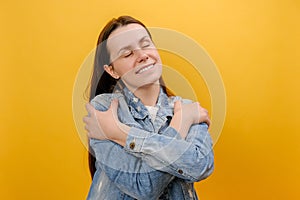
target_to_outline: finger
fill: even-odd
[[[118,104],[119,104],[118,99],[113,99],[111,102],[110,109],[114,115],[117,114]]]
[[[89,130],[88,127],[89,126],[85,125],[84,128],[87,132],[88,134]]]
[[[206,113],[208,114],[209,113],[207,109],[203,108]]]
[[[197,106],[194,108],[200,113],[203,109],[198,102],[194,102],[193,105]]]
[[[87,103],[85,106],[88,113],[90,114],[94,113],[95,109],[90,103]]]
[[[118,108],[118,99],[113,99],[111,102],[110,108],[114,109]]]
[[[87,136],[88,138],[92,138],[93,137],[91,133],[87,130]]]
[[[207,122],[208,128],[209,128],[211,124],[211,120],[208,118]]]
[[[209,128],[211,122],[209,121],[211,120],[207,119],[206,122]]]
[[[178,100],[174,102],[174,112],[180,110],[182,106],[181,100]]]
[[[208,111],[205,109],[201,107],[201,110],[207,115],[208,115]]]
[[[88,116],[84,116],[86,117],[83,117],[83,122],[87,124],[88,123],[90,118]]]

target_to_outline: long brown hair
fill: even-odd
[[[118,81],[112,77],[105,71],[103,66],[111,64],[110,58],[110,54],[107,48],[107,40],[111,33],[118,28],[130,24],[135,23],[143,26],[148,33],[151,39],[152,39],[151,35],[149,31],[143,23],[136,19],[130,16],[120,16],[118,19],[114,18],[106,24],[106,25],[102,30],[98,38],[96,50],[95,55],[93,72],[92,74],[89,91],[90,91],[89,96],[90,101],[96,96],[100,94],[107,93],[112,93],[114,90]],[[96,160],[94,156],[94,153],[89,146],[89,167],[92,179],[96,170],[95,164]],[[162,78],[160,78],[160,83],[165,93],[171,96],[172,92],[166,89],[165,85]]]

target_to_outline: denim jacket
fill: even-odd
[[[117,98],[119,102],[118,113],[119,120],[123,123],[131,127],[124,147],[109,140],[104,140],[90,139],[90,145],[96,159],[96,169],[87,199],[112,200],[131,200],[135,199],[148,200],[154,200],[158,199],[169,200],[182,200],[197,199],[193,183],[206,178],[212,173],[214,166],[214,158],[212,148],[212,141],[207,129],[209,129],[205,123],[192,125],[186,138],[182,139],[179,133],[169,125],[173,115],[174,102],[180,100],[184,103],[190,103],[190,100],[184,100],[179,97],[168,97],[161,88],[156,106],[159,108],[154,122],[153,123],[147,109],[138,98],[125,87],[122,92],[97,95],[91,102],[96,109],[102,111],[106,111],[109,107],[112,99]]]

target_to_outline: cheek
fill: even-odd
[[[157,50],[153,50],[152,54],[153,56],[154,57],[155,57],[157,61],[161,62],[161,59],[159,54]]]
[[[125,74],[130,72],[133,68],[133,63],[128,60],[127,59],[125,63],[125,61],[120,61],[122,60],[115,62],[113,63],[114,69],[117,74],[122,77]]]

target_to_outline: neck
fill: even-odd
[[[141,87],[134,91],[134,95],[140,99],[144,105],[151,106],[155,106],[159,95],[160,89],[160,84],[156,83],[151,84],[147,85]]]

